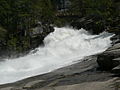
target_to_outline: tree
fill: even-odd
[[[37,1],[31,0],[0,0],[0,21],[1,19],[0,25],[4,27],[5,29],[10,30],[10,33],[14,33],[15,30],[19,30],[28,29],[32,27],[37,21],[41,20],[45,22],[51,21],[54,15],[54,12],[51,0],[35,0]]]
[[[3,40],[3,38],[6,42],[7,48],[10,50],[17,50],[21,51],[26,50],[29,48],[30,48],[30,37],[29,33],[31,28],[34,28],[39,21],[41,21],[43,23],[52,23],[54,20],[55,13],[54,6],[52,4],[55,2],[52,0],[0,0],[0,25],[2,28],[2,29],[0,28],[0,40]],[[5,31],[8,33],[3,33]]]

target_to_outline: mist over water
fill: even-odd
[[[47,36],[44,40],[45,45],[44,47],[40,47],[36,49],[37,51],[36,53],[32,53],[33,51],[28,55],[20,58],[10,60],[6,59],[5,61],[0,62],[0,84],[12,83],[13,82],[18,81],[25,78],[41,74],[49,72],[62,67],[72,64],[76,62],[80,62],[80,59],[85,58],[83,57],[87,56],[103,52],[104,51],[109,47],[111,46],[110,36],[111,38],[113,35],[109,33],[105,32],[104,32],[99,35],[92,35],[83,29],[79,30],[75,30],[71,28],[67,28],[63,27],[64,28],[55,28],[55,31]]]

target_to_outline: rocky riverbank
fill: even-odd
[[[102,70],[108,70],[113,72],[114,73],[120,74],[119,70],[120,71],[119,65],[120,67],[120,35],[118,35],[114,36],[113,38],[111,38],[113,41],[113,46],[109,48],[104,52],[102,54],[98,55],[97,62]]]
[[[0,90],[61,90],[63,86],[63,90],[76,90],[73,88],[76,88],[76,84],[78,88],[79,84],[81,86],[83,84],[84,87],[81,87],[82,88],[88,88],[87,86],[85,87],[86,83],[89,86],[89,83],[102,82],[106,82],[114,77],[111,76],[114,75],[108,72],[105,72],[97,71],[97,68],[98,66],[96,62],[97,58],[96,55],[94,56],[86,57],[83,62],[78,63],[67,67],[62,68],[46,74],[33,77],[17,82],[11,84],[3,85],[0,86]],[[76,89],[77,90],[87,90],[89,89]],[[90,88],[90,90],[95,90],[91,88],[95,88],[93,87],[88,87]],[[74,89],[67,88],[70,87]],[[100,89],[95,89],[97,90],[99,90]],[[108,89],[110,90],[112,90],[113,89]],[[108,87],[110,88],[109,85]],[[103,89],[106,90],[107,90],[107,89]]]

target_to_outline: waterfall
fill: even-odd
[[[80,62],[80,60],[86,56],[92,55],[103,52],[104,51],[109,47],[111,46],[111,43],[110,38],[114,35],[106,32],[104,32],[98,35],[92,35],[85,30],[84,29],[76,30],[72,28],[65,28],[67,27],[59,28],[55,27],[55,31],[51,33],[44,39],[44,42],[45,46],[44,47],[40,47],[36,49],[37,51],[36,53],[32,53],[35,51],[32,51],[26,56],[14,59],[8,60],[7,58],[5,61],[1,61],[0,64],[0,84],[3,84],[15,82],[23,79],[37,75],[44,74],[42,73],[47,73],[59,68],[70,65],[75,63]]]

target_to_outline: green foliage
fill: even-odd
[[[47,24],[53,23],[58,26],[63,26],[67,24],[72,21],[75,21],[75,18],[63,18],[57,17],[54,15],[58,12],[57,11],[58,0],[0,0],[0,44],[1,42],[0,46],[1,48],[1,45],[5,46],[8,50],[20,52],[20,53],[28,50],[31,48],[30,43],[30,33],[29,35],[31,28],[33,28],[35,26],[38,21],[40,21],[43,23],[49,23]],[[96,17],[93,23],[97,29],[101,28],[105,26],[115,25],[116,23],[113,22],[114,18],[118,17],[118,16],[120,13],[117,8],[119,8],[120,4],[119,6],[120,3],[116,3],[112,2],[115,0],[70,0],[72,5],[68,12],[69,12],[74,15],[76,15],[79,17],[95,16]],[[118,22],[117,24],[119,24]],[[119,7],[116,7],[117,6]],[[118,19],[119,21],[119,18]]]
[[[18,42],[17,38],[13,37],[11,37],[7,42],[8,50],[13,51],[15,51],[17,46],[17,40]]]
[[[84,5],[85,0],[70,0],[72,4],[70,10],[71,8],[71,12],[77,15],[83,16],[84,14],[85,16],[85,3]]]
[[[67,23],[66,19],[62,18],[64,19],[58,18],[57,17],[54,23],[56,26],[61,27],[65,26],[66,22]]]
[[[113,12],[112,7],[113,3],[112,0],[86,0],[86,4],[85,2],[86,6],[88,6],[88,8],[86,8],[86,14],[90,15],[91,14],[100,16],[105,19],[106,19],[106,18],[111,16]]]
[[[30,46],[30,38],[28,37],[22,37],[22,40],[19,39],[21,38],[11,36],[9,40],[7,42],[7,48],[9,51],[13,51],[17,53],[21,53],[25,51],[29,50]]]
[[[23,48],[22,46],[23,50],[24,51],[25,51],[29,49],[30,47],[30,38],[28,37],[24,37],[22,43]]]
[[[0,0],[0,33],[0,43],[4,41],[4,45],[3,46],[3,43],[1,47],[1,43],[0,45],[0,49],[2,47],[5,45],[6,45],[6,47],[9,51],[22,52],[26,51],[30,49],[30,36],[29,32],[30,28],[32,28],[40,21],[44,23],[52,23],[54,19],[55,10],[52,9],[56,8],[53,6],[54,2],[54,0]]]
[[[72,4],[72,11],[74,12],[85,16],[86,15],[98,15],[104,18],[111,16],[113,12],[113,8],[111,7],[113,7],[113,3],[112,0],[73,0],[75,1],[71,0]]]
[[[1,27],[0,28],[0,41],[3,41],[6,37],[7,31]]]
[[[4,47],[5,49],[6,42],[6,38],[7,32],[4,28],[0,27],[0,49],[1,51]]]
[[[38,21],[40,20],[41,22],[41,20],[47,22],[52,20],[54,13],[53,6],[50,4],[52,4],[51,0],[34,0],[36,1],[32,0],[0,0],[0,21],[1,19],[0,24],[1,26],[8,30],[11,30],[11,34],[12,33],[17,30],[29,29],[31,27]]]
[[[71,10],[72,13],[76,13],[78,16],[83,17],[90,17],[88,18],[93,20],[93,24],[95,25],[93,25],[95,28],[95,30],[102,31],[108,27],[117,27],[119,26],[118,22],[119,24],[119,18],[120,14],[119,9],[120,3],[119,1],[115,2],[115,0],[71,0],[72,3]],[[94,29],[93,27],[92,29]]]

